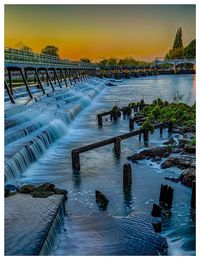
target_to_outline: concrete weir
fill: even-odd
[[[51,250],[56,239],[56,234],[61,226],[64,215],[65,210],[64,205],[64,195],[56,195],[50,196],[46,198],[34,198],[29,194],[17,194],[12,196],[5,198],[5,256],[22,255],[47,255],[51,254]]]

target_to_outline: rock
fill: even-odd
[[[164,142],[163,145],[171,145],[169,144],[173,145],[171,144],[176,144],[176,142],[174,138],[172,137],[170,137],[169,140]]]
[[[187,155],[181,155],[177,157],[170,157],[165,161],[161,164],[161,168],[163,169],[175,166],[181,169],[185,169],[191,167],[192,163],[193,165],[195,161],[195,158],[192,157]]]
[[[45,183],[37,187],[36,188],[35,190],[37,191],[44,192],[54,192],[55,185],[50,183]]]
[[[161,162],[161,158],[159,157],[155,157],[157,158],[153,158],[152,161],[153,162],[157,162],[157,163]]]
[[[44,191],[34,191],[30,194],[34,197],[37,198],[46,198],[50,196],[54,195],[54,192]]]
[[[5,187],[5,189],[13,192],[17,192],[18,190],[18,188],[14,185],[10,184],[6,184]]]
[[[166,146],[163,146],[159,147],[151,148],[143,150],[141,152],[131,155],[133,156],[128,157],[129,160],[141,160],[147,158],[149,159],[154,158],[158,158],[158,157],[160,158],[168,156],[171,152],[172,151],[171,147]]]
[[[172,177],[165,177],[166,180],[169,180],[173,182],[177,183],[181,181],[183,177],[183,174],[180,175],[180,176],[176,178]]]
[[[63,189],[55,188],[54,189],[54,193],[57,194],[63,194],[66,198],[67,194],[67,191]]]
[[[5,188],[4,191],[4,197],[8,197],[10,192],[11,191]]]
[[[174,147],[172,149],[173,154],[174,153],[180,153],[184,150],[182,148]]]
[[[133,155],[128,157],[129,160],[134,160],[132,161],[141,160],[145,159],[145,157],[142,153],[135,153],[137,154],[133,154]]]
[[[97,190],[95,192],[96,198],[96,202],[99,203],[102,208],[106,208],[109,202],[109,201],[104,194]]]
[[[190,132],[189,133],[185,133],[183,136],[184,138],[189,139],[193,139],[195,136],[195,134]]]
[[[182,172],[183,177],[181,181],[182,184],[188,186],[188,187],[192,187],[192,183],[195,179],[196,181],[196,170],[192,168],[190,168]]]
[[[161,212],[162,208],[158,205],[157,204],[153,204],[153,206],[151,214],[153,217],[161,217]]]
[[[185,152],[190,153],[196,153],[196,146],[191,145],[187,144],[185,144],[184,149]]]
[[[18,189],[18,190],[19,193],[23,193],[27,194],[31,193],[35,190],[35,186],[30,184],[26,185],[25,185]]]

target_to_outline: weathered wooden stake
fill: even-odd
[[[173,197],[173,190],[174,192],[173,188],[170,187],[172,186],[164,185],[162,183],[160,190],[160,195],[159,200],[162,206],[163,203],[165,207],[166,206],[167,208],[171,208],[172,207]]]
[[[173,127],[173,123],[171,122],[169,122],[168,125],[168,133],[171,134],[172,132]]]
[[[132,175],[131,164],[129,163],[125,164],[123,166],[123,187],[126,188],[130,188],[132,183]]]
[[[139,133],[139,141],[141,141],[141,133]]]
[[[79,171],[80,169],[80,160],[79,151],[75,150],[73,150],[72,153],[72,166],[74,170]]]
[[[162,137],[163,132],[163,128],[161,126],[160,128],[160,136]]]
[[[148,143],[149,139],[149,134],[148,130],[144,130],[143,133],[143,137],[144,143]]]
[[[158,205],[157,204],[153,204],[153,206],[151,214],[153,217],[161,217],[161,212],[162,208]]]
[[[134,119],[135,118],[131,117],[129,119],[129,129],[132,130],[134,129]]]
[[[115,140],[114,144],[114,148],[115,154],[119,156],[121,152],[121,138],[120,137],[116,137]]]
[[[196,181],[193,181],[192,184],[192,192],[191,203],[191,207],[195,209],[196,207]]]
[[[101,126],[103,125],[102,117],[99,113],[97,116],[98,121],[98,125]]]

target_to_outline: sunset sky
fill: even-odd
[[[60,56],[75,60],[79,59],[82,57],[87,57],[95,61],[105,58],[112,57],[126,57],[131,56],[137,59],[151,60],[158,56],[164,56],[173,43],[174,37],[178,27],[182,26],[183,32],[183,44],[187,45],[191,40],[195,38],[195,5],[108,5],[81,5],[77,6],[73,5],[5,5],[5,47],[14,47],[18,46],[20,42],[31,47],[36,52],[40,52],[42,48],[48,45],[56,45],[59,49]]]

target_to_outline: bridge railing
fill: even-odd
[[[89,63],[83,62],[69,61],[65,59],[61,59],[50,55],[34,53],[33,52],[16,49],[10,48],[5,48],[4,55],[5,59],[5,63],[14,64],[27,64],[38,65],[57,66],[61,66],[65,67],[74,66],[82,68],[95,68],[96,64]]]

